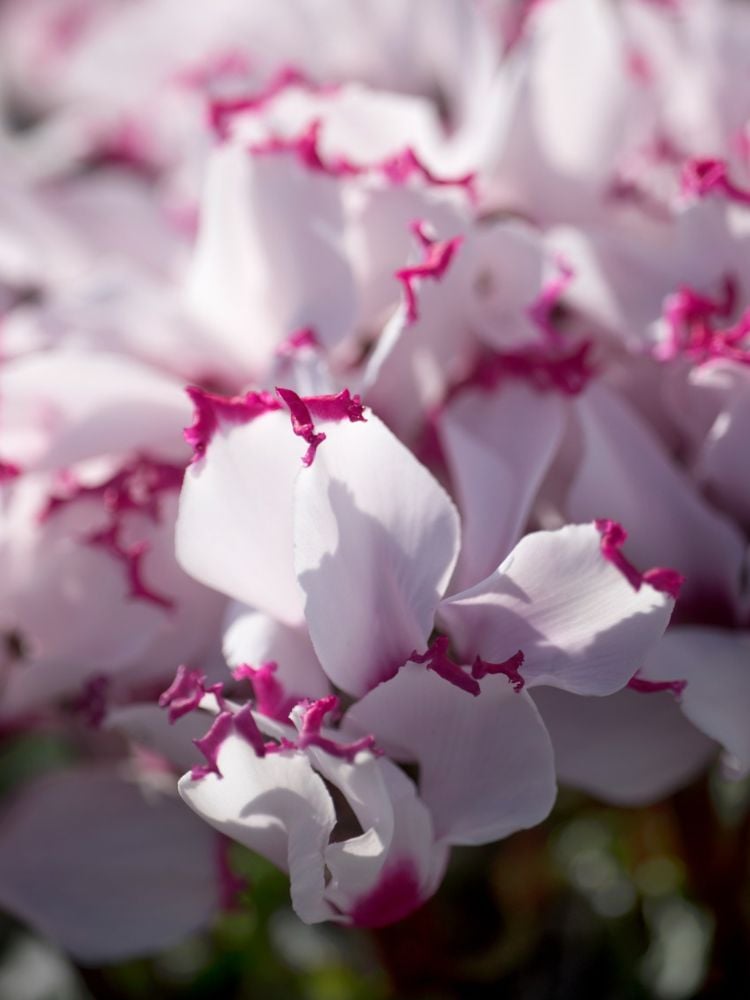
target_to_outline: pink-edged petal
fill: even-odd
[[[292,545],[292,486],[300,465],[300,443],[290,431],[288,414],[268,410],[242,423],[218,414],[216,426],[203,458],[189,467],[182,490],[176,533],[177,558],[184,569],[198,580],[246,604],[253,605],[292,625],[302,620],[302,597],[294,575]]]
[[[602,551],[602,539],[595,525],[570,525],[556,531],[534,533],[524,537],[494,574],[469,590],[441,602],[438,616],[465,662],[471,662],[477,653],[486,661],[502,661],[519,649],[525,656],[520,672],[528,685],[546,684],[583,694],[606,695],[623,687],[664,632],[672,611],[673,599],[644,582],[638,590]]]
[[[17,483],[6,507],[7,544],[4,553],[5,577],[0,585],[0,598],[7,620],[6,628],[20,636],[24,657],[15,662],[5,681],[0,716],[8,718],[65,696],[78,697],[82,687],[95,677],[117,678],[123,689],[165,680],[180,661],[202,661],[216,649],[224,601],[192,580],[175,564],[173,536],[177,502],[174,492],[153,497],[153,511],[132,509],[113,513],[113,490],[106,490],[110,504],[93,492],[50,509],[49,498],[54,492],[54,479],[39,474],[25,476]],[[116,532],[104,531],[108,516],[115,518]],[[144,480],[133,477],[133,491],[145,490]],[[53,513],[41,518],[42,511],[51,509]]]
[[[566,511],[570,518],[608,517],[622,522],[629,531],[627,550],[630,559],[644,566],[655,564],[669,566],[687,577],[677,610],[689,606],[692,617],[709,617],[715,610],[731,616],[737,598],[744,548],[742,537],[727,519],[710,509],[686,476],[672,463],[665,450],[627,403],[602,385],[593,386],[577,404],[583,435],[583,456],[568,495]]]
[[[318,774],[338,789],[363,831],[328,845],[325,852],[325,863],[331,877],[326,886],[326,899],[332,905],[332,918],[368,926],[380,926],[400,919],[423,902],[435,889],[444,869],[448,851],[446,845],[436,843],[428,810],[417,796],[413,783],[393,763],[370,751],[371,736],[342,745],[343,733],[319,728],[322,718],[318,710],[336,699],[326,699],[304,709],[300,708],[291,714],[299,730],[297,745],[305,748],[308,758]],[[340,837],[351,823],[344,814]],[[365,750],[349,752],[355,746],[363,746]]]
[[[209,635],[219,625],[221,601],[182,574],[174,561],[172,531],[174,512],[169,510],[169,496],[159,510],[165,519],[160,525],[135,513],[121,536],[126,549],[145,543],[138,579],[156,593],[167,595],[173,603],[167,608],[136,595],[126,563],[103,546],[87,544],[87,538],[101,529],[102,505],[87,499],[65,506],[41,523],[39,517],[49,498],[51,482],[46,476],[28,475],[18,482],[4,512],[8,535],[4,555],[5,576],[0,586],[0,599],[9,629],[20,635],[25,658],[17,660],[5,681],[0,714],[6,718],[64,695],[75,694],[91,676],[138,670],[147,678],[173,671],[175,661],[203,651]]]
[[[350,330],[355,308],[353,278],[343,254],[343,223],[339,188],[335,180],[305,169],[290,155],[253,156],[243,145],[226,145],[215,152],[209,169],[200,231],[188,291],[189,301],[196,317],[213,331],[224,351],[250,372],[262,377],[273,358],[274,349],[292,330],[313,325],[325,346],[333,346]]]
[[[678,679],[688,681],[679,700],[682,710],[689,720],[704,733],[721,744],[744,771],[750,768],[750,632],[681,626],[669,630],[661,641],[648,656],[642,674],[646,679],[657,681]]]
[[[561,782],[581,789],[605,801],[624,806],[645,805],[657,801],[690,781],[715,756],[716,746],[685,719],[674,696],[668,692],[639,692],[626,689],[602,698],[580,696],[548,687],[533,690],[533,697],[552,740],[558,777]]]
[[[196,779],[187,774],[179,782],[180,794],[190,807],[215,828],[265,857],[290,874],[292,903],[297,914],[307,923],[330,919],[332,912],[325,900],[324,852],[336,820],[333,802],[322,780],[314,772],[306,756],[295,751],[272,753],[260,758],[246,740],[235,733],[228,736],[218,749],[218,766],[223,777],[212,774]]]
[[[330,695],[330,684],[320,665],[307,632],[303,627],[288,626],[264,613],[237,603],[230,606],[225,622],[223,649],[227,664],[235,668],[245,665],[256,667],[269,662],[276,662],[275,677],[289,697],[295,696],[296,702],[304,697],[312,700]]]
[[[416,219],[427,219],[440,234],[452,235],[461,229],[461,217],[452,205],[438,200],[433,192],[412,186],[372,185],[359,192],[358,197],[350,209],[347,243],[348,252],[358,285],[358,305],[357,328],[366,329],[380,323],[399,300],[400,290],[393,275],[409,260],[415,239],[409,225]]]
[[[174,533],[178,507],[178,497],[173,495],[162,499],[161,510],[162,522],[151,536],[145,536],[148,547],[141,562],[141,576],[149,589],[171,601],[171,609],[162,609],[160,626],[144,653],[121,678],[136,685],[141,681],[159,679],[172,674],[176,662],[201,663],[207,670],[221,662],[220,629],[227,602],[222,596],[196,583],[176,562],[174,547]],[[123,533],[126,546],[133,537],[136,541],[144,535],[140,524]],[[146,604],[142,597],[132,603]],[[118,566],[119,573],[123,574],[123,566]]]
[[[280,74],[276,78],[276,90],[263,105],[263,114],[243,114],[240,106],[231,118],[231,102],[227,102],[225,117],[232,129],[232,136],[262,148],[297,145],[300,158],[310,168],[344,178],[362,175],[388,178],[395,184],[405,182],[411,175],[403,152],[413,150],[430,152],[442,145],[441,128],[434,103],[424,97],[373,89],[356,81],[317,88],[299,77],[292,79],[290,71],[285,82]],[[317,123],[315,142],[299,150],[300,138],[313,123]]]
[[[448,855],[447,845],[435,843],[433,824],[428,809],[417,795],[413,783],[393,764],[385,758],[372,758],[364,763],[343,766],[360,768],[359,788],[353,788],[351,781],[343,785],[337,782],[353,807],[352,793],[368,802],[369,826],[361,810],[358,814],[364,829],[363,835],[329,845],[326,854],[326,864],[332,876],[326,894],[329,901],[359,926],[382,926],[401,919],[418,906],[434,892],[444,870]]]
[[[554,763],[549,739],[530,697],[524,692],[516,693],[505,677],[489,676],[482,681],[482,693],[474,698],[418,664],[408,663],[390,680],[371,691],[348,711],[343,724],[359,732],[373,732],[379,744],[390,750],[399,759],[416,761],[420,768],[420,795],[432,813],[436,836],[448,844],[478,844],[493,841],[539,822],[548,814],[555,797]]]
[[[367,422],[323,425],[327,436],[311,466],[300,474],[295,491],[295,562],[301,586],[305,594],[305,614],[315,650],[328,677],[346,692],[357,696],[393,673],[415,648],[423,648],[432,628],[435,609],[451,575],[458,550],[459,520],[450,499],[432,477],[376,417],[368,413]]]
[[[463,393],[450,403],[439,417],[438,428],[457,494],[462,517],[462,546],[453,586],[461,590],[484,578],[496,568],[510,551],[524,528],[539,485],[557,448],[564,426],[564,402],[554,395],[541,395],[520,384],[509,383],[493,394],[477,391]]]
[[[614,228],[604,223],[582,229],[571,226],[555,227],[549,240],[572,266],[576,276],[567,296],[570,304],[593,321],[614,332],[627,344],[642,350],[646,342],[648,328],[661,314],[665,293],[677,285],[679,271],[676,262],[675,233],[664,225],[645,240],[641,232]]]
[[[219,886],[215,838],[211,831],[193,818],[176,797],[145,793],[112,771],[104,768],[52,773],[24,789],[0,820],[0,903],[80,959],[92,963],[112,962],[163,950],[208,924],[219,907]]]
[[[363,373],[363,390],[369,403],[397,432],[402,439],[409,439],[421,426],[428,411],[442,400],[451,379],[464,374],[467,362],[475,345],[475,335],[466,322],[466,308],[472,276],[471,261],[463,251],[468,248],[465,242],[451,257],[450,264],[438,280],[421,280],[418,291],[418,319],[409,320],[407,308],[402,305],[393,315],[379,339]],[[465,230],[465,222],[459,218],[452,220],[442,214],[434,222],[436,234],[441,242],[449,242]]]
[[[419,317],[419,301],[418,294],[424,281],[441,281],[451,266],[454,258],[464,242],[464,237],[460,235],[447,240],[440,240],[431,228],[421,221],[416,221],[412,228],[421,251],[419,259],[396,271],[394,276],[401,283],[408,322],[413,324]]]
[[[474,274],[472,292],[467,307],[469,322],[483,343],[496,350],[503,351],[538,342],[540,333],[549,333],[551,311],[572,278],[547,251],[538,231],[527,224],[514,219],[504,220],[475,228],[467,238],[466,253],[471,255],[471,263]]]

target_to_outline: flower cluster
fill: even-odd
[[[68,767],[19,786],[0,812],[0,903],[85,960],[110,960],[156,950],[207,924],[236,891],[225,848],[237,840],[289,872],[293,908],[301,919],[376,927],[400,920],[437,891],[454,845],[485,845],[545,819],[563,782],[617,804],[650,803],[680,787],[719,755],[728,774],[750,770],[750,591],[748,587],[750,384],[750,97],[747,92],[750,10],[726,0],[360,0],[182,3],[176,0],[7,0],[0,11],[0,542],[0,724],[4,741],[54,732],[70,750]]]

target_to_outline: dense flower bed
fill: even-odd
[[[562,785],[619,807],[651,806],[711,772],[740,783],[750,766],[750,603],[747,532],[750,527],[750,8],[718,0],[223,0],[7,0],[0,8],[0,591],[0,723],[6,748],[58,741],[63,761],[11,775],[0,818],[0,905],[81,962],[104,964],[163,950],[212,925],[241,895],[234,842],[288,873],[292,907],[302,921],[380,928],[408,917],[437,892],[456,847],[487,845],[544,822]]]

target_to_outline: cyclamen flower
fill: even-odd
[[[175,563],[173,535],[178,493],[189,452],[178,436],[187,408],[178,383],[131,360],[114,355],[48,351],[7,362],[0,377],[0,418],[6,470],[0,483],[0,542],[4,568],[0,616],[1,724],[8,744],[19,734],[31,741],[49,728],[73,756],[76,764],[20,784],[0,809],[0,905],[84,962],[113,962],[168,947],[211,922],[223,903],[219,839],[180,805],[169,768],[156,771],[111,731],[112,706],[165,683],[176,658],[210,663],[222,610],[222,600],[186,576]],[[50,851],[50,830],[55,830],[55,849]]]
[[[437,425],[451,479],[464,515],[465,539],[458,570],[462,584],[490,565],[490,561],[512,545],[533,509],[547,517],[580,520],[606,513],[632,527],[624,550],[637,562],[650,558],[674,567],[686,576],[669,633],[646,657],[629,691],[613,694],[610,699],[582,699],[547,690],[535,697],[553,739],[560,779],[616,803],[641,804],[661,798],[697,774],[723,745],[733,771],[746,769],[750,760],[741,729],[750,703],[750,673],[746,670],[747,588],[743,574],[745,547],[740,527],[709,503],[695,479],[677,465],[653,430],[615,388],[595,379],[576,396],[567,397],[555,392],[540,393],[521,381],[463,389],[438,414]],[[720,482],[732,488],[733,509],[741,513],[745,471],[736,459],[743,418],[741,370],[732,394],[732,412],[721,409],[706,445],[715,481],[712,498],[721,499]],[[512,513],[497,519],[493,539],[486,539],[483,527],[498,507]],[[703,369],[702,379],[726,377],[724,364]],[[711,670],[706,672],[706,651],[710,649]]]
[[[134,362],[111,355],[47,352],[8,363],[1,376],[3,445],[17,472],[3,486],[0,543],[8,572],[3,577],[0,622],[4,642],[0,655],[5,673],[0,716],[7,723],[66,697],[76,699],[91,683],[118,677],[125,687],[164,681],[178,657],[190,661],[210,655],[223,603],[184,574],[175,562],[173,547],[174,517],[188,451],[177,435],[185,413],[184,399],[177,383]],[[122,410],[130,413],[130,420],[121,420]]]
[[[256,711],[204,694],[198,681],[186,703],[220,710],[210,734],[200,744],[209,764],[181,780],[181,794],[208,822],[290,870],[294,906],[303,918],[382,923],[402,916],[435,890],[451,844],[486,843],[544,819],[554,800],[554,768],[549,740],[527,688],[548,684],[581,694],[607,694],[625,686],[665,628],[672,608],[672,576],[640,577],[607,549],[596,525],[583,525],[526,536],[490,576],[462,593],[449,593],[460,545],[458,516],[447,494],[385,426],[345,391],[334,397],[300,397],[288,390],[278,390],[293,419],[271,395],[253,394],[226,401],[194,392],[199,417],[189,433],[199,448],[183,487],[177,531],[178,558],[189,573],[252,607],[264,626],[234,635],[232,656],[258,665],[258,653],[278,661],[275,679],[284,689],[293,670],[280,655],[293,633],[299,649],[307,647],[312,685],[322,678],[354,700],[335,730],[318,728],[330,700],[295,708],[290,717],[303,736],[312,716],[323,740],[302,741],[291,725],[269,715],[255,674]],[[329,841],[335,814],[320,777],[336,783],[358,817],[363,832],[336,845]],[[420,767],[417,787],[391,761],[413,761]],[[298,670],[288,688],[304,699],[305,671]],[[326,886],[324,867],[334,876]]]
[[[407,170],[401,163],[420,163],[408,145],[391,151],[383,124],[405,118],[396,135],[413,128],[411,102],[403,98],[377,96],[357,87],[325,102],[326,116],[322,121],[303,116],[300,134],[281,138],[269,124],[274,108],[238,115],[234,131],[211,155],[201,204],[196,247],[186,285],[186,307],[189,315],[211,332],[212,338],[231,366],[239,366],[257,381],[265,382],[271,373],[275,353],[292,329],[312,327],[331,362],[359,354],[358,339],[371,338],[387,313],[398,305],[399,287],[393,274],[407,262],[410,246],[409,224],[416,218],[427,218],[444,230],[460,228],[471,199],[460,185],[449,185],[417,167]],[[366,164],[352,162],[347,153],[358,133],[351,126],[352,117],[373,121],[384,131],[386,153],[370,153]],[[322,137],[330,132],[343,134],[345,154],[322,151]],[[411,288],[410,267],[402,272],[407,293]],[[243,136],[242,124],[251,135],[259,130],[264,141]],[[292,102],[293,119],[300,113]]]

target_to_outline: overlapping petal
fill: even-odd
[[[554,763],[548,736],[528,694],[515,692],[505,677],[485,678],[480,696],[474,698],[417,664],[407,663],[393,679],[375,688],[350,709],[344,722],[359,731],[371,732],[398,759],[418,763],[420,794],[432,813],[437,836],[451,844],[486,843],[541,821],[548,814],[555,797]]]
[[[288,415],[272,410],[247,419],[241,414],[237,423],[219,415],[217,431],[208,444],[207,454],[188,469],[181,497],[176,533],[177,558],[185,570],[204,583],[244,603],[267,611],[290,625],[302,620],[302,596],[294,574],[292,546],[292,487],[300,466],[300,442],[290,431]]]
[[[305,614],[312,641],[327,676],[346,692],[358,696],[394,673],[414,649],[426,647],[438,602],[447,585],[458,555],[459,527],[455,508],[441,487],[376,417],[368,414],[366,423],[343,423],[324,429],[327,436],[309,469],[298,477],[295,493],[295,566],[305,598]]]
[[[519,649],[525,653],[522,674],[528,685],[547,684],[580,694],[607,695],[621,688],[641,665],[647,652],[665,631],[674,604],[670,597],[645,584],[636,589],[602,551],[600,533],[594,525],[571,525],[554,532],[537,532],[524,537],[494,574],[472,588],[442,601],[437,618],[448,630],[461,656],[469,663],[477,653],[486,661],[503,661]]]

